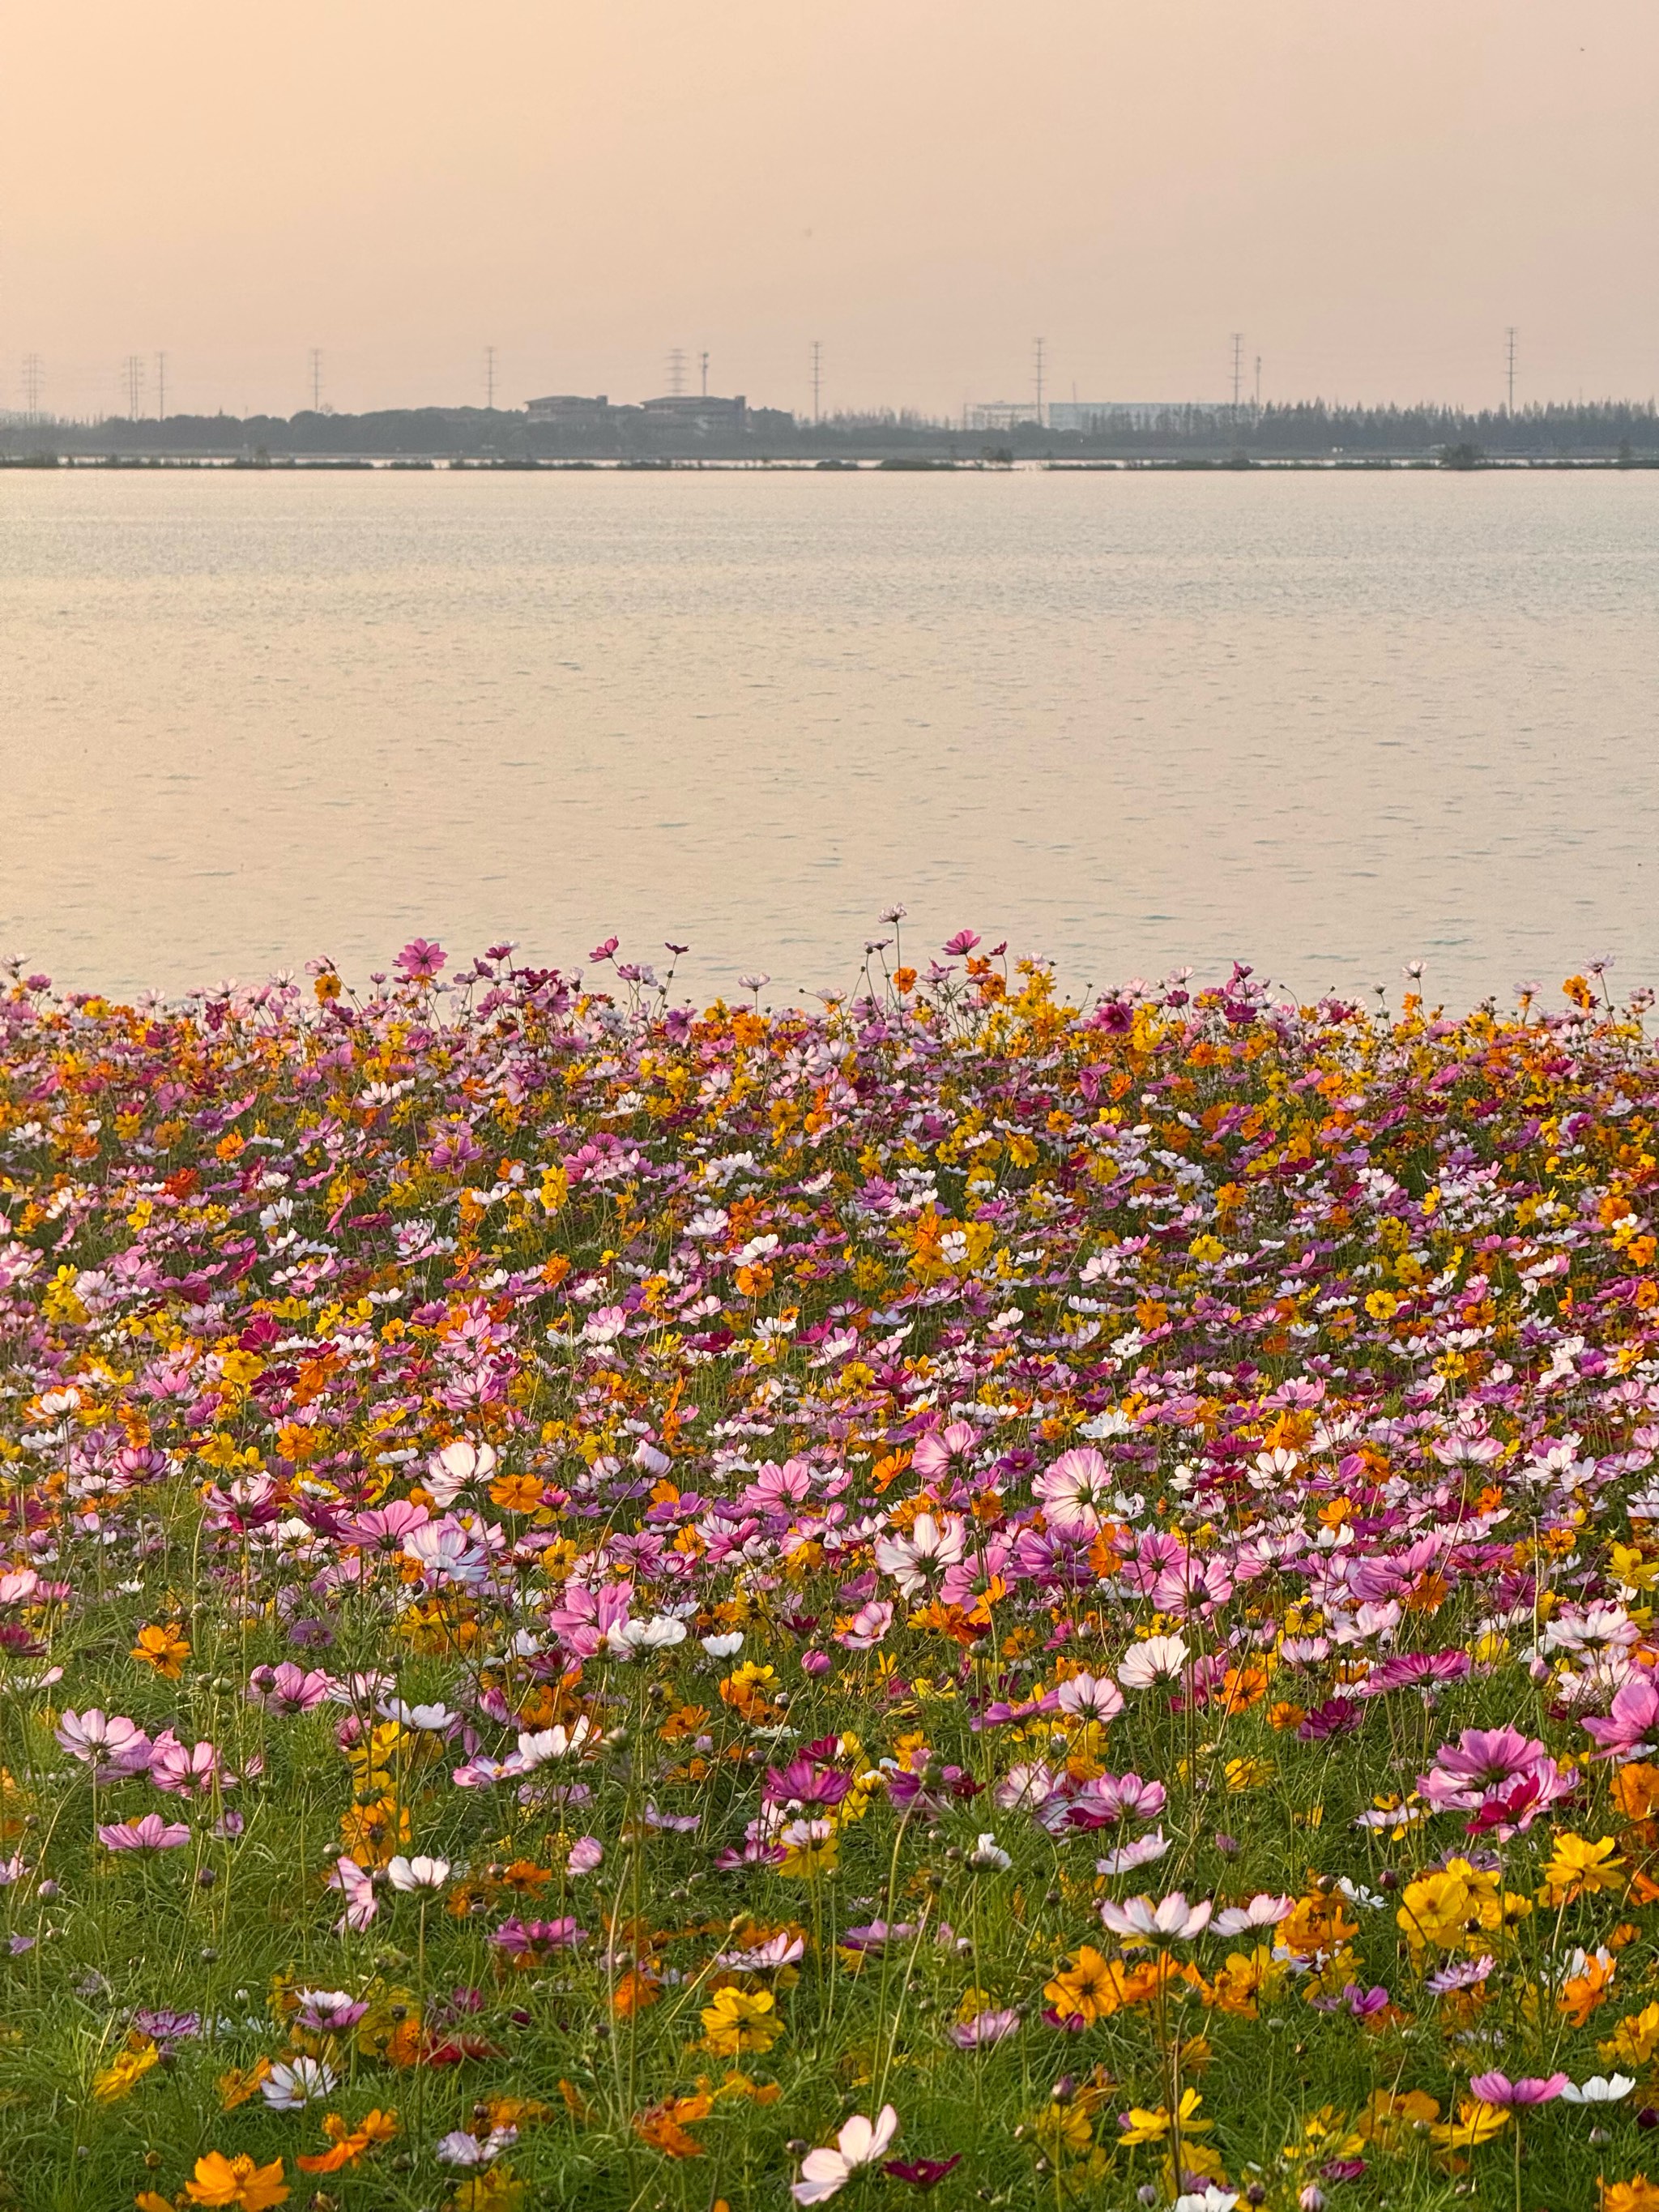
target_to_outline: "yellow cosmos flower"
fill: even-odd
[[[1615,1854],[1614,1839],[1607,1837],[1594,1844],[1570,1832],[1558,1838],[1539,1893],[1539,1901],[1553,1908],[1587,1895],[1623,1886],[1625,1861]]]
[[[1460,2102],[1458,2119],[1431,2126],[1428,2130],[1432,2139],[1451,2151],[1472,2148],[1497,2135],[1508,2123],[1510,2116],[1505,2110],[1471,2098]]]
[[[702,2009],[701,2016],[706,2033],[706,2046],[719,2056],[732,2057],[744,2051],[765,2052],[783,2033],[782,2025],[774,2018],[775,1999],[770,1990],[747,1991],[728,1985],[718,1990],[711,2005]]]
[[[1128,2125],[1119,2136],[1120,2144],[1127,2148],[1161,2140],[1170,2132],[1172,2120],[1167,2108],[1161,2107],[1152,2110],[1132,2107],[1127,2115]],[[1182,2138],[1208,2130],[1213,2123],[1196,2118],[1202,2100],[1200,2094],[1190,2088],[1183,2092],[1176,2112]]]
[[[156,2043],[146,2037],[135,2036],[109,2066],[94,2074],[93,2094],[99,2102],[113,2102],[127,2096],[143,2075],[159,2063],[161,2053]]]

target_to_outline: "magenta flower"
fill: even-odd
[[[100,1841],[109,1849],[118,1851],[168,1850],[188,1844],[191,1833],[187,1823],[166,1823],[159,1814],[150,1813],[137,1820],[129,1819],[119,1823],[99,1824],[96,1832]]]
[[[962,2161],[963,2154],[958,2153],[943,2160],[923,2158],[906,2160],[890,2160],[884,2162],[880,2171],[888,2178],[903,2182],[923,2191],[930,2191],[951,2172]]]
[[[963,928],[944,944],[941,948],[944,952],[953,957],[963,957],[969,953],[981,941],[980,933],[969,928]]]
[[[1571,2076],[1561,2071],[1547,2077],[1523,2077],[1513,2080],[1500,2071],[1493,2070],[1472,2076],[1470,2086],[1474,2095],[1488,2105],[1506,2108],[1524,2107],[1555,2100],[1570,2084]]]
[[[403,976],[409,981],[422,981],[435,978],[447,963],[447,955],[437,943],[416,938],[405,945],[396,957],[395,965]]]
[[[308,1712],[330,1697],[337,1686],[332,1678],[322,1670],[305,1670],[291,1662],[283,1662],[275,1667],[263,1666],[252,1669],[247,1694],[250,1701],[277,1714],[291,1716]]]

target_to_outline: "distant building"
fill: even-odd
[[[1225,411],[1223,402],[1049,402],[1045,410],[1048,427],[1054,430],[1099,434],[1123,429],[1141,429],[1155,426],[1166,420],[1195,415],[1209,416]]]
[[[741,435],[746,428],[748,412],[745,397],[725,398],[684,394],[665,396],[644,401],[641,412],[647,424],[672,427],[697,436]]]
[[[591,397],[574,395],[554,395],[529,400],[526,411],[529,422],[573,427],[598,427],[605,422],[610,410],[607,395]]]
[[[1035,402],[977,403],[966,409],[966,427],[969,430],[984,432],[1006,432],[1024,425],[1039,425],[1040,419]]]

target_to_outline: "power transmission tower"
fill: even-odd
[[[1256,418],[1260,418],[1261,404],[1261,356],[1256,355],[1255,362],[1255,387],[1254,412]]]
[[[495,404],[495,363],[496,348],[491,344],[485,347],[486,384],[487,392],[486,404],[488,411],[494,411]]]
[[[1507,410],[1511,415],[1514,410],[1517,331],[1516,326],[1508,326],[1506,331]]]
[[[1243,373],[1243,333],[1236,332],[1231,335],[1232,357],[1232,411],[1236,419],[1240,409]]]
[[[677,346],[672,349],[668,356],[668,382],[671,397],[684,396],[687,356],[684,349]]]
[[[702,398],[707,398],[708,392],[708,370],[710,356],[707,350],[702,350],[700,354],[701,393]]]
[[[125,371],[127,386],[129,419],[135,421],[138,419],[143,385],[143,364],[140,356],[133,355],[127,357],[125,366]]]
[[[811,348],[813,417],[815,425],[822,422],[821,396],[822,375],[822,341],[814,339]]]
[[[1044,422],[1044,396],[1045,339],[1040,337],[1034,341],[1036,424],[1041,428]]]
[[[313,346],[310,350],[310,364],[312,394],[312,411],[320,413],[320,396],[322,366],[322,349]]]
[[[42,362],[39,352],[31,352],[24,356],[22,367],[25,409],[27,418],[32,423],[39,421],[42,374]]]
[[[157,386],[156,418],[159,423],[166,420],[166,370],[167,356],[165,351],[159,350],[155,356]]]

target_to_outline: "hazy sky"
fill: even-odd
[[[825,408],[884,403],[937,410],[1030,392],[1033,337],[1048,340],[1050,397],[1223,397],[1234,329],[1262,362],[1264,397],[1502,398],[1504,326],[1519,326],[1519,398],[1652,393],[1659,381],[1657,8],[1652,0],[56,0],[9,14],[0,55],[0,404],[19,403],[25,354],[40,355],[45,404],[77,414],[125,405],[122,360],[167,349],[168,409],[291,409],[308,400],[310,348],[323,349],[323,397],[338,407],[483,400],[484,344],[497,346],[501,402],[562,389],[638,398],[663,388],[669,348],[711,353],[710,388],[805,408],[810,341],[823,341]]]

